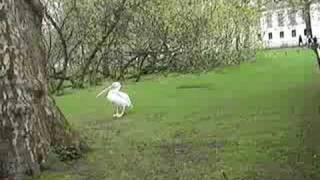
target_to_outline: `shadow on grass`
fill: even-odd
[[[176,89],[211,89],[213,86],[213,84],[192,84],[190,85],[181,85],[176,87]]]

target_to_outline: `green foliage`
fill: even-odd
[[[39,179],[75,179],[79,180],[86,179],[223,179],[223,172],[230,180],[243,179],[249,180],[254,179],[285,180],[310,178],[311,179],[320,179],[319,162],[320,147],[318,142],[320,125],[319,120],[318,105],[320,100],[319,91],[319,74],[313,59],[312,52],[300,49],[259,52],[255,62],[247,62],[240,65],[224,68],[219,68],[212,72],[207,73],[179,75],[170,73],[167,78],[155,76],[145,76],[140,83],[134,83],[128,82],[124,84],[124,91],[129,93],[135,106],[126,116],[120,119],[113,119],[111,105],[103,98],[96,100],[95,96],[103,87],[85,89],[57,98],[57,102],[67,117],[87,140],[92,150],[82,158],[59,171],[60,164],[52,163],[48,169]]]
[[[65,80],[72,83],[74,87],[82,86],[87,82],[94,84],[103,78],[120,79],[134,78],[138,81],[141,75],[162,72],[190,72],[205,71],[222,65],[237,64],[254,56],[257,45],[256,38],[256,24],[258,16],[257,9],[250,6],[248,2],[233,0],[208,1],[198,2],[178,0],[96,0],[90,1],[86,0],[72,1],[55,0],[50,3],[58,3],[62,8],[53,8],[51,15],[55,19],[61,30],[61,34],[54,28],[48,30],[46,38],[48,47],[51,47],[49,59],[50,64],[49,69],[53,89],[62,88],[61,81]],[[63,44],[61,39],[64,39],[66,45]]]

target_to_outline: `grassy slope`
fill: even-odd
[[[52,164],[38,179],[146,179],[223,179],[222,170],[231,179],[264,179],[268,180],[277,179],[320,179],[320,145],[319,141],[320,129],[318,107],[320,100],[320,79],[311,52],[305,51],[282,50],[278,51],[273,50],[258,54],[258,61],[221,69],[207,74],[193,75],[170,76],[166,78],[153,78],[137,84],[126,84],[123,89],[130,94],[135,107],[123,119],[112,119],[112,112],[111,107],[104,98],[94,98],[101,87],[81,91],[57,98],[57,102],[72,124],[81,131],[82,135],[86,136],[93,150],[80,160],[69,164],[60,163],[51,157]]]

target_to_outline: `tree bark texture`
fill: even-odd
[[[69,146],[80,147],[78,136],[70,130],[68,124],[63,115],[56,106],[54,100],[49,96],[47,83],[45,51],[43,48],[41,31],[42,19],[42,8],[40,0],[0,0],[0,177],[10,177],[16,180],[23,179],[25,175],[34,175],[40,173],[40,165],[44,162],[51,147],[60,146]]]

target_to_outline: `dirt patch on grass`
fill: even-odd
[[[216,149],[220,149],[224,147],[224,142],[215,140],[209,141],[204,141],[200,142],[196,140],[185,141],[180,139],[177,139],[173,141],[162,141],[158,147],[160,154],[160,155],[169,165],[173,165],[181,163],[191,164],[195,165],[197,164],[201,164],[214,163],[220,161],[220,160],[215,151]]]

